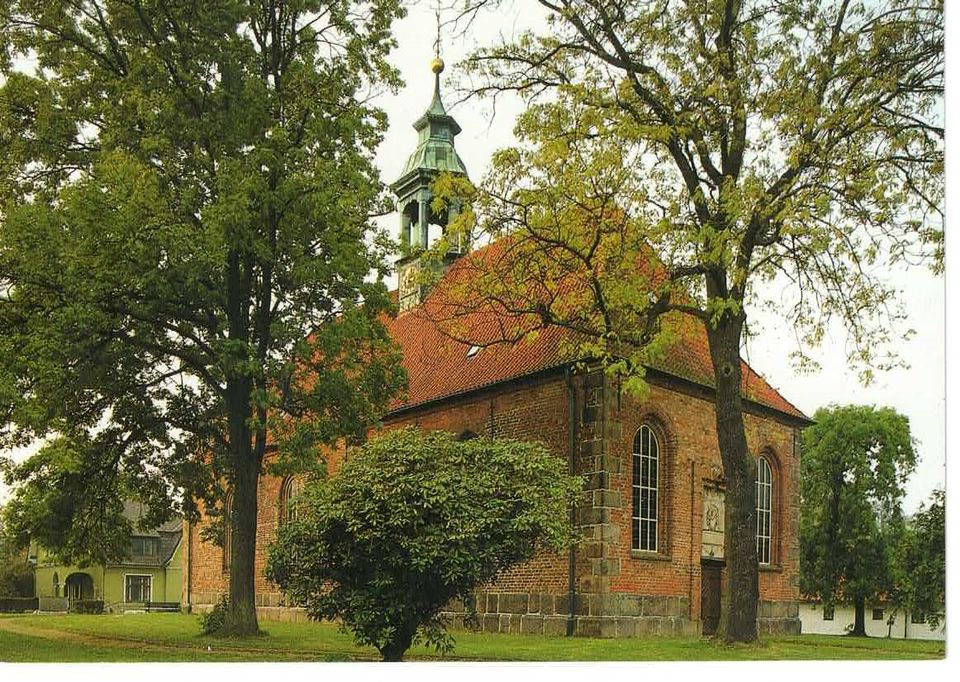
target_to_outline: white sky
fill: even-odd
[[[918,441],[920,461],[917,470],[908,483],[904,508],[911,513],[934,489],[945,484],[945,316],[944,281],[921,269],[890,274],[901,290],[916,336],[899,349],[912,368],[880,374],[870,387],[861,386],[856,373],[846,367],[843,330],[838,330],[814,356],[823,367],[816,374],[797,376],[789,362],[789,353],[796,348],[792,330],[776,317],[755,315],[751,323],[760,334],[749,343],[748,362],[788,399],[809,415],[828,403],[862,403],[893,407],[910,418],[912,433]],[[470,101],[453,106],[457,98],[448,80],[456,76],[453,66],[476,45],[492,43],[500,33],[508,37],[537,21],[537,14],[507,10],[479,15],[468,36],[445,41],[442,50],[447,66],[443,82],[444,101],[463,129],[455,144],[473,179],[478,181],[486,172],[492,151],[511,144],[513,122],[522,105],[517,101],[499,100],[495,113],[489,102]],[[397,95],[385,94],[378,102],[388,113],[390,124],[377,159],[384,181],[395,181],[417,138],[411,126],[430,102],[434,80],[428,66],[433,56],[435,18],[429,4],[422,0],[410,7],[408,16],[396,25],[395,32],[400,44],[392,58],[407,84]],[[395,215],[383,218],[381,224],[396,237],[400,221]],[[0,481],[0,502],[9,493]],[[514,3],[531,11],[535,3]],[[22,452],[10,453],[20,460]]]

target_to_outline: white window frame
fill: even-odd
[[[137,603],[135,604],[152,602],[152,590],[153,574],[131,573],[124,573],[123,590],[123,604],[132,603]],[[148,599],[135,602],[128,601],[128,588],[127,581],[129,577],[144,577],[149,579],[148,586]]]
[[[660,446],[654,430],[647,424],[642,424],[636,432],[633,443],[632,520],[631,532],[633,549],[638,551],[658,552],[659,548],[659,518]],[[642,511],[646,500],[646,514]]]
[[[772,560],[772,534],[774,480],[773,469],[768,460],[765,456],[759,456],[757,463],[757,470],[755,500],[757,517],[756,542],[758,562],[762,565],[769,565]]]

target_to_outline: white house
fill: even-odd
[[[921,639],[946,641],[945,618],[935,628],[931,628],[922,614],[907,614],[902,610],[896,610],[888,604],[881,603],[874,605],[868,604],[865,610],[865,627],[867,635],[871,637],[888,637],[902,639]],[[825,634],[844,635],[852,629],[855,618],[855,609],[853,605],[839,604],[833,607],[828,607],[817,601],[801,602],[799,610],[802,634]]]

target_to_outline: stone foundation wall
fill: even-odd
[[[760,636],[769,635],[799,635],[801,631],[801,625],[799,615],[799,602],[779,602],[761,601],[758,613],[758,630]]]
[[[642,596],[613,593],[604,595],[576,594],[573,621],[574,636],[610,638],[657,636],[694,636],[699,633],[700,623],[688,620],[689,606],[687,597]],[[566,636],[570,617],[568,594],[480,592],[475,597],[475,618],[469,615],[462,602],[453,602],[441,616],[451,630],[469,630],[493,633]],[[795,602],[760,602],[758,628],[760,636],[800,634],[799,604]],[[282,605],[278,595],[257,595],[257,616],[262,621],[305,622],[309,621],[305,609]],[[192,606],[192,613],[207,613],[218,599],[217,593],[202,594],[203,599]]]
[[[278,606],[256,606],[257,617],[259,621],[300,622],[309,622],[306,610],[298,607]],[[201,614],[206,613],[212,610],[214,604],[207,602],[193,604],[190,609],[190,613]]]
[[[573,634],[577,636],[596,637],[678,636],[696,634],[699,626],[687,618],[689,607],[687,597],[642,596],[617,594],[578,594],[575,598],[573,621]],[[472,618],[462,603],[455,603],[443,614],[446,624],[453,629],[473,629],[491,633],[567,635],[570,616],[569,594],[480,592],[475,597],[476,618]]]

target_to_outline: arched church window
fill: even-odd
[[[757,532],[757,553],[759,564],[771,564],[773,493],[773,474],[772,469],[766,457],[762,456],[758,458],[757,467],[756,492]]]
[[[222,570],[224,573],[229,572],[232,547],[232,503],[233,501],[232,494],[228,493],[224,501],[222,522],[223,524],[223,540],[222,547],[223,551],[222,562]]]
[[[660,448],[656,435],[650,425],[644,424],[636,431],[633,448],[632,523],[632,549],[653,552],[658,551],[659,493],[659,470]]]
[[[299,517],[297,506],[295,502],[302,489],[302,485],[299,479],[293,476],[289,476],[284,481],[281,487],[280,496],[280,515],[281,523],[285,523],[289,521],[296,521]]]

